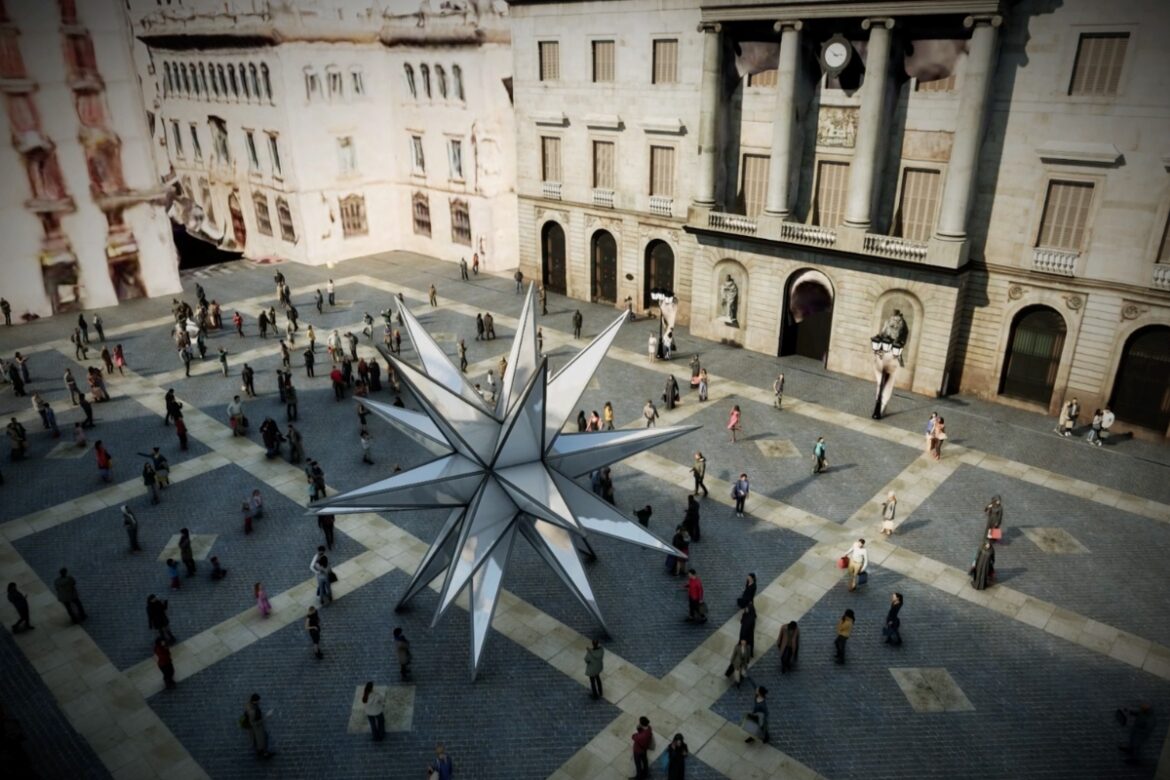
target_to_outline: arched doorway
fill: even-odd
[[[1110,399],[1110,407],[1118,419],[1162,432],[1170,428],[1170,326],[1155,325],[1143,328],[1131,335],[1124,348]]]
[[[566,278],[565,238],[564,229],[556,221],[549,221],[544,226],[541,233],[542,253],[542,283],[548,291],[556,294],[565,295],[567,291]]]
[[[616,302],[617,274],[617,244],[612,234],[605,230],[599,230],[593,236],[591,243],[591,301],[611,304]]]
[[[246,226],[237,191],[233,190],[229,195],[228,202],[232,225],[233,234],[238,248],[244,248],[246,241]]]
[[[669,294],[674,294],[674,254],[669,244],[661,240],[653,240],[647,246],[645,252],[644,277],[644,294],[643,307],[648,308],[654,304],[651,293],[658,292]]]
[[[1065,321],[1057,311],[1047,306],[1032,306],[1022,310],[1013,318],[999,392],[1004,395],[1035,402],[1047,407],[1050,403],[1060,362],[1066,331]]]
[[[831,334],[834,296],[831,281],[822,273],[813,269],[794,273],[786,287],[779,355],[799,355],[815,359],[823,363],[827,358]]]

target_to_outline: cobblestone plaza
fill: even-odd
[[[107,345],[122,344],[129,368],[108,378],[111,401],[97,405],[87,448],[71,447],[73,423],[82,419],[61,378],[99,363],[95,333],[88,361],[74,361],[68,316],[0,330],[0,353],[29,355],[30,386],[56,409],[63,438],[51,439],[28,399],[0,392],[0,411],[29,430],[29,458],[1,464],[0,575],[29,596],[35,630],[12,635],[15,612],[6,605],[0,641],[0,702],[22,726],[32,766],[41,777],[195,778],[264,777],[420,777],[440,740],[463,778],[623,778],[631,775],[630,738],[640,715],[651,719],[659,754],[677,731],[689,744],[688,778],[1147,778],[1157,776],[1170,714],[1170,611],[1163,560],[1170,547],[1170,452],[1160,444],[1116,436],[1100,448],[1053,434],[1054,420],[963,396],[934,399],[898,391],[884,420],[871,420],[873,385],[827,371],[806,357],[775,358],[698,339],[679,327],[675,360],[648,362],[645,346],[656,320],[626,324],[579,405],[587,414],[611,401],[617,426],[642,426],[641,409],[672,373],[684,388],[682,403],[658,422],[701,425],[697,431],[624,461],[614,469],[617,506],[627,512],[652,504],[651,530],[668,539],[683,515],[693,452],[707,456],[709,497],[701,503],[702,541],[691,546],[691,562],[704,581],[711,619],[703,626],[686,623],[686,593],[657,554],[607,540],[592,541],[599,558],[585,566],[613,636],[607,638],[551,571],[529,549],[517,546],[477,680],[469,682],[466,601],[431,628],[437,593],[426,590],[400,615],[392,609],[445,517],[440,509],[337,517],[335,604],[321,610],[324,659],[315,660],[303,627],[305,608],[316,601],[309,562],[320,540],[301,467],[266,455],[255,430],[266,416],[285,426],[274,380],[281,350],[256,332],[256,314],[276,302],[270,267],[241,262],[200,270],[184,278],[184,297],[193,302],[196,282],[223,305],[225,328],[208,335],[208,357],[185,375],[171,343],[168,299],[138,300],[103,312]],[[457,267],[398,252],[323,268],[282,266],[301,316],[292,363],[306,454],[322,463],[331,492],[352,489],[429,458],[425,449],[373,418],[372,466],[362,462],[354,400],[333,400],[323,342],[333,329],[360,334],[363,313],[377,317],[399,291],[449,355],[466,338],[470,376],[477,382],[505,355],[522,299],[510,278],[481,274],[464,283]],[[746,745],[740,723],[753,698],[723,676],[740,629],[736,600],[748,571],[758,576],[756,649],[750,680],[769,688],[771,741]],[[552,295],[540,324],[550,368],[557,369],[617,315],[614,309]],[[993,494],[1002,495],[1006,513],[994,587],[976,592],[966,574],[985,527],[981,510]],[[169,599],[177,689],[164,690],[143,606],[150,592]],[[1137,765],[1124,763],[1115,709],[1151,703],[1155,727]],[[163,554],[183,526],[200,542],[198,575],[169,592]],[[274,759],[259,762],[236,720],[251,692],[262,695]],[[389,687],[386,741],[372,742],[356,695],[367,680]],[[255,369],[258,398],[245,400],[252,433],[233,438],[225,415],[245,361]],[[870,582],[851,594],[835,562],[858,536],[869,540]],[[171,460],[171,485],[153,506],[140,477],[142,456],[156,445]],[[73,627],[51,586],[62,566],[75,576],[89,619]],[[780,624],[799,620],[804,645],[794,674],[781,676],[775,643]],[[582,656],[591,638],[605,641],[604,698],[591,701]],[[923,428],[931,410],[945,416],[950,437],[938,462],[924,456]],[[185,453],[162,419],[167,388],[181,400],[192,443]],[[904,594],[901,647],[883,645],[880,632],[891,592]],[[847,607],[857,615],[846,666],[831,663],[836,620]],[[399,681],[391,630],[400,625],[413,642],[413,680]],[[245,537],[239,504],[258,487],[267,511]],[[686,389],[691,354],[710,372],[710,401]],[[745,518],[736,518],[728,490],[740,471],[752,477]],[[129,553],[119,508],[125,503],[137,514],[143,552]],[[300,357],[310,322],[318,333],[317,376],[306,378]],[[899,497],[895,534],[880,536],[880,503],[891,489]],[[114,458],[112,485],[101,482],[91,448],[100,438]],[[811,448],[819,435],[828,444],[828,472],[810,475]],[[475,314],[493,312],[498,340],[475,341]],[[318,315],[312,296],[332,275],[337,303]],[[732,445],[724,427],[733,404],[743,410],[743,437]],[[275,611],[262,619],[251,594],[256,581],[264,582]],[[779,370],[788,378],[782,411],[773,408],[771,382]],[[578,307],[584,316],[583,339],[573,340],[571,318]],[[229,572],[221,582],[208,578],[213,554]],[[229,352],[229,379],[214,359],[221,345]],[[246,317],[244,339],[230,328],[236,310]],[[374,345],[363,335],[358,353],[370,358]],[[433,282],[439,305],[426,302]]]

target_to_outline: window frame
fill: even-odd
[[[764,212],[766,206],[768,181],[770,165],[771,149],[743,147],[740,154],[737,193],[737,203],[743,210],[743,215],[754,219]],[[747,161],[748,157],[764,159],[764,174],[762,198],[759,203],[759,210],[753,214],[748,209],[748,194],[746,190],[747,178]]]
[[[650,82],[652,86],[680,85],[679,66],[681,43],[680,36],[670,37],[651,37],[651,77]],[[673,71],[671,80],[658,81],[658,43],[673,43],[675,48],[674,52]]]
[[[426,167],[424,137],[423,133],[416,131],[408,131],[411,166],[411,175],[416,176],[425,177],[426,173]]]
[[[364,70],[358,66],[352,66],[349,70],[352,94],[356,97],[362,98],[366,96],[366,90],[364,76]]]
[[[286,198],[282,194],[276,197],[276,206],[277,218],[281,231],[281,240],[286,242],[295,244],[297,240],[295,228],[295,221],[291,212],[291,206]],[[287,226],[283,215],[288,214]]]
[[[556,134],[541,134],[539,138],[539,147],[540,159],[539,166],[540,180],[542,184],[546,182],[555,183],[563,183],[564,172],[563,159],[564,140],[562,135]],[[548,178],[549,167],[548,162],[549,158],[547,154],[546,141],[555,141],[557,150],[556,161],[557,178]]]
[[[339,177],[351,177],[358,174],[358,165],[356,151],[356,144],[353,135],[346,135],[336,137],[337,144],[338,160],[339,165],[338,172]]]
[[[192,141],[192,152],[194,161],[199,162],[203,161],[203,154],[197,130],[197,122],[190,122],[189,125],[190,133]]]
[[[463,80],[462,67],[458,64],[452,64],[452,85],[455,98],[461,102],[466,102],[466,95]]]
[[[1133,54],[1132,44],[1133,36],[1131,31],[1124,29],[1106,30],[1082,30],[1076,33],[1071,68],[1068,69],[1068,83],[1065,91],[1066,97],[1095,100],[1112,100],[1123,95],[1123,80],[1127,73],[1127,65]],[[1125,50],[1122,54],[1121,62],[1117,70],[1117,80],[1114,90],[1110,92],[1073,92],[1077,79],[1077,66],[1082,60],[1082,47],[1086,40],[1097,40],[1112,39],[1120,39],[1125,41]]]
[[[1108,104],[1123,98],[1127,95],[1136,53],[1144,42],[1141,37],[1143,31],[1138,24],[1120,22],[1105,24],[1070,24],[1064,37],[1064,52],[1058,73],[1066,75],[1063,80],[1059,77],[1052,80],[1051,95],[1054,99],[1076,104]],[[1079,95],[1069,94],[1072,83],[1082,35],[1107,34],[1123,34],[1129,34],[1126,55],[1123,60],[1116,93],[1112,95]]]
[[[455,197],[449,199],[449,214],[451,233],[451,242],[465,246],[471,247],[473,243],[470,210],[467,199]],[[465,218],[466,232],[464,235],[463,226],[458,218],[461,214]]]
[[[279,145],[279,133],[272,131],[265,131],[268,140],[267,143],[270,163],[273,177],[278,179],[283,177],[283,166],[280,154]]]
[[[320,76],[312,66],[307,66],[303,69],[305,84],[306,103],[312,103],[315,95],[317,99],[322,99],[324,96]]]
[[[252,203],[257,232],[265,236],[270,237],[274,236],[271,211],[268,200],[268,196],[266,192],[259,190],[252,191]],[[263,204],[263,212],[260,207]]]
[[[173,151],[175,159],[186,160],[183,145],[181,127],[178,119],[170,119],[172,133]]]
[[[591,83],[598,84],[611,84],[617,81],[617,45],[616,37],[600,37],[590,40],[590,75]],[[598,74],[598,44],[610,46],[610,59],[609,63],[610,73],[609,79],[599,79]]]
[[[659,197],[668,197],[677,200],[679,155],[678,144],[674,143],[664,143],[656,140],[649,142],[647,152],[647,194],[648,198]],[[669,149],[672,155],[671,182],[671,193],[655,193],[654,172],[654,149]]]
[[[940,164],[936,165],[917,160],[904,160],[899,169],[895,196],[893,216],[891,222],[891,236],[922,243],[930,240],[937,232],[939,215],[941,211],[942,199],[946,176],[946,166]],[[932,223],[925,238],[915,238],[905,235],[904,206],[905,189],[907,173],[911,171],[918,171],[929,172],[937,176],[937,192]]]
[[[421,190],[415,190],[411,197],[412,222],[414,234],[419,235],[423,235],[429,238],[432,237],[432,223],[429,205],[429,194]],[[420,219],[420,205],[425,214],[425,226],[423,219]]]
[[[537,80],[543,83],[548,83],[561,81],[560,52],[560,39],[550,39],[546,38],[537,40],[537,63],[538,67]],[[550,70],[556,71],[546,78],[546,56],[545,45],[552,47],[549,52],[555,52],[555,62]]]
[[[413,66],[408,62],[403,62],[403,77],[412,100],[418,101],[418,96],[417,83],[415,79],[415,74]]]
[[[808,224],[835,231],[844,223],[848,202],[849,175],[851,171],[852,157],[827,154],[816,154],[813,161],[814,165],[812,188],[812,201],[808,217]],[[820,212],[819,186],[821,181],[822,163],[845,165],[845,177],[842,200],[840,208],[840,217],[836,224],[829,225],[823,224],[819,218]]]
[[[590,136],[589,141],[591,169],[590,178],[592,189],[612,190],[617,193],[618,173],[618,138],[614,136]],[[612,148],[612,164],[610,173],[611,181],[609,187],[598,183],[597,150],[599,144],[609,144]]]
[[[343,238],[359,237],[368,235],[368,217],[364,195],[357,193],[353,193],[339,200],[339,211],[343,234]],[[360,223],[355,221],[360,217]]]
[[[328,92],[328,101],[345,101],[344,76],[340,69],[335,65],[328,65],[325,70],[326,78],[326,84]]]
[[[261,171],[258,154],[258,150],[255,144],[254,133],[254,129],[243,128],[246,150],[248,156],[249,168],[249,172],[259,174]]]
[[[465,181],[463,157],[463,138],[460,136],[449,136],[446,138],[449,166],[449,180],[457,182],[461,182]]]
[[[1036,198],[1035,215],[1026,254],[1030,256],[1035,249],[1042,248],[1066,252],[1075,252],[1079,255],[1086,254],[1090,246],[1097,212],[1103,199],[1102,194],[1105,181],[1103,177],[1083,175],[1063,169],[1050,169],[1046,168]],[[1058,246],[1040,242],[1045,226],[1045,218],[1052,184],[1060,182],[1078,185],[1089,185],[1092,189],[1088,206],[1085,211],[1085,219],[1078,248]]]

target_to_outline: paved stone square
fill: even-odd
[[[322,609],[324,659],[314,659],[304,626],[306,606],[316,603],[309,559],[324,539],[310,515],[303,466],[265,456],[257,429],[266,415],[287,425],[275,388],[278,341],[258,338],[254,315],[275,302],[271,268],[242,263],[188,274],[187,299],[198,281],[224,308],[226,329],[209,334],[207,355],[186,378],[170,341],[169,300],[135,301],[104,312],[108,344],[123,343],[131,371],[107,379],[113,401],[95,406],[95,430],[115,455],[114,483],[100,483],[90,447],[74,457],[43,431],[29,400],[0,391],[0,414],[21,418],[30,433],[30,459],[3,465],[0,508],[0,573],[29,596],[35,630],[1,638],[0,700],[25,727],[30,757],[43,777],[409,777],[420,773],[437,740],[447,743],[460,777],[610,779],[633,774],[628,742],[639,714],[650,718],[658,735],[654,761],[676,731],[691,745],[690,778],[1153,778],[1170,714],[1170,629],[1162,560],[1170,544],[1170,454],[1164,446],[1123,438],[1096,449],[1052,435],[1052,420],[969,398],[930,399],[897,392],[885,420],[869,419],[873,387],[800,358],[779,359],[694,339],[680,326],[675,360],[649,362],[644,354],[653,319],[626,324],[577,406],[588,414],[612,401],[618,427],[639,427],[646,397],[660,406],[659,426],[694,425],[698,430],[614,466],[616,506],[626,512],[652,504],[651,530],[668,540],[685,509],[693,451],[707,454],[710,496],[701,502],[702,541],[691,546],[691,562],[705,582],[710,622],[687,624],[683,581],[667,574],[662,554],[591,537],[597,560],[585,564],[610,636],[524,543],[517,544],[476,683],[469,680],[466,597],[432,628],[437,595],[426,588],[399,614],[393,608],[447,512],[435,508],[339,517],[331,562],[339,576],[333,605]],[[457,267],[395,253],[327,268],[284,267],[301,319],[291,362],[306,453],[322,463],[331,492],[355,488],[435,456],[371,415],[373,466],[361,463],[356,401],[333,399],[324,344],[333,327],[360,334],[362,313],[375,316],[375,343],[361,336],[359,354],[370,357],[381,337],[381,312],[399,291],[449,356],[467,339],[470,379],[478,382],[507,353],[522,299],[505,276],[459,281]],[[51,400],[65,434],[79,418],[59,378],[68,365],[83,382],[85,364],[74,361],[66,321],[44,320],[0,331],[0,352],[32,354],[33,391]],[[759,579],[752,681],[771,689],[772,743],[746,746],[738,724],[751,703],[750,685],[736,691],[723,675],[741,626],[736,601],[749,570]],[[540,318],[550,370],[557,370],[621,311],[549,295],[549,314]],[[1004,540],[997,550],[998,583],[985,592],[971,590],[966,572],[983,531],[982,506],[996,492],[1005,498]],[[169,599],[178,689],[166,692],[154,663],[144,604],[149,592]],[[1115,745],[1126,738],[1112,712],[1152,702],[1157,722],[1138,767],[1125,766]],[[276,758],[259,764],[235,721],[251,692],[261,692]],[[198,574],[172,593],[161,558],[182,526],[200,541]],[[244,439],[230,436],[224,412],[245,361],[255,369],[258,398],[245,401],[252,428]],[[366,679],[391,692],[386,743],[374,744],[357,702]],[[859,535],[869,539],[872,577],[858,593],[848,593],[835,561]],[[141,456],[159,445],[172,464],[172,484],[153,506],[140,480]],[[51,590],[60,566],[74,573],[89,619],[73,627]],[[945,415],[952,435],[939,464],[922,457],[921,423],[933,408]],[[781,677],[774,646],[779,626],[798,619],[803,642],[796,673]],[[590,700],[582,655],[593,637],[607,646],[603,701]],[[161,419],[167,387],[183,401],[192,443],[185,453]],[[904,593],[903,647],[881,645],[881,622],[892,590]],[[858,613],[844,668],[831,663],[835,623],[846,607]],[[390,636],[401,625],[414,644],[413,681],[400,681]],[[887,541],[878,534],[880,500],[891,489],[900,495],[897,533]],[[245,536],[240,503],[257,486],[265,497],[266,516]],[[741,470],[753,479],[746,518],[735,517],[728,489]],[[700,404],[688,383],[693,353],[710,373],[711,400]],[[143,553],[130,554],[118,506],[136,511]],[[304,326],[317,330],[317,378],[303,374]],[[497,341],[475,342],[474,315],[485,310],[496,316]],[[811,446],[819,434],[829,443],[829,472],[811,476]],[[334,278],[339,304],[316,313],[311,291]],[[744,411],[744,437],[733,445],[724,426],[733,403]],[[679,380],[683,403],[666,411],[659,397],[670,373]],[[788,377],[783,411],[771,407],[771,380],[780,369]],[[274,611],[262,618],[252,594],[263,581]],[[229,576],[210,582],[208,556],[218,555]],[[579,308],[584,317],[583,339],[571,338],[571,316]],[[248,320],[242,340],[229,325],[237,308]],[[229,351],[228,379],[214,360],[220,345]],[[439,307],[425,301],[430,283],[438,287]],[[403,358],[416,359],[404,335]]]

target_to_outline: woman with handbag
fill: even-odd
[[[854,592],[860,584],[864,584],[868,577],[867,573],[868,557],[864,539],[858,539],[841,558],[847,561],[847,566],[849,577],[849,591]]]
[[[986,538],[993,541],[997,541],[1002,539],[1002,532],[1001,528],[1003,513],[1002,501],[1000,495],[995,495],[987,505],[984,510],[986,521]]]
[[[741,722],[741,726],[749,735],[744,741],[749,744],[754,742],[757,738],[764,743],[769,742],[768,729],[768,710],[766,698],[768,692],[766,687],[760,686],[755,689],[755,698],[752,710],[746,714]]]

